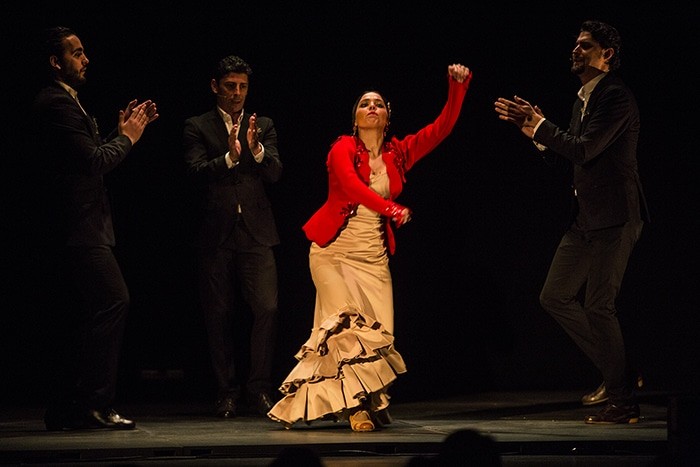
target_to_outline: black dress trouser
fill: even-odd
[[[601,371],[611,403],[618,405],[627,405],[634,397],[628,368],[624,341],[617,315],[615,303],[632,250],[640,236],[643,224],[642,220],[628,222],[621,226],[591,231],[581,231],[572,226],[563,236],[556,251],[540,295],[540,304],[562,327],[584,353],[594,364]],[[583,304],[578,298],[580,291],[585,286]]]

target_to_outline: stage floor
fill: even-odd
[[[347,424],[330,422],[295,425],[290,431],[263,417],[242,416],[232,419],[218,419],[211,415],[212,407],[200,403],[138,404],[116,407],[121,414],[136,421],[138,427],[133,431],[46,432],[43,425],[43,408],[4,407],[0,423],[0,462],[4,465],[36,465],[87,466],[234,465],[259,466],[268,465],[288,446],[305,446],[319,454],[325,467],[358,465],[369,466],[403,466],[416,456],[431,457],[438,453],[445,438],[456,430],[471,429],[494,438],[504,466],[593,466],[624,465],[629,466],[678,465],[659,462],[683,449],[672,430],[669,438],[669,409],[673,395],[645,391],[640,399],[641,415],[640,423],[629,425],[595,426],[583,423],[584,416],[599,409],[579,405],[580,392],[493,392],[446,399],[391,404],[393,423],[378,431],[367,433],[353,433]]]

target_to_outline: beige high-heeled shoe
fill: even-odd
[[[374,423],[372,421],[368,411],[364,410],[360,410],[349,416],[349,419],[352,430],[356,432],[367,432],[374,431],[375,427]]]

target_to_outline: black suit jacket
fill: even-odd
[[[578,226],[586,230],[593,230],[620,225],[628,221],[641,219],[649,222],[649,215],[638,172],[637,157],[637,148],[640,126],[640,117],[635,97],[618,76],[609,72],[595,87],[590,96],[586,111],[582,118],[582,102],[578,98],[574,104],[569,130],[563,131],[547,119],[541,124],[534,136],[534,140],[567,159],[574,165],[573,186],[576,203],[574,214]]]
[[[39,194],[35,208],[49,237],[58,238],[61,244],[71,246],[115,245],[115,239],[110,205],[103,176],[117,166],[131,150],[132,145],[128,137],[113,132],[114,137],[107,142],[101,138],[95,120],[84,113],[79,105],[68,92],[56,82],[40,90],[33,103],[33,127],[36,132],[32,138],[35,145],[35,156],[41,172]]]
[[[242,149],[240,163],[230,170],[226,165],[225,156],[229,149],[226,126],[216,108],[209,112],[187,119],[184,126],[184,156],[188,175],[194,178],[200,190],[201,215],[199,229],[194,241],[196,247],[215,247],[221,245],[228,239],[240,215],[255,241],[270,247],[280,242],[271,204],[267,195],[265,184],[276,182],[281,176],[282,166],[277,147],[277,136],[273,121],[266,117],[258,117],[259,141],[263,144],[265,153],[262,163],[256,162],[248,147],[246,136],[250,114],[245,113],[242,119],[239,134]]]

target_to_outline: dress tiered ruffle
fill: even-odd
[[[315,420],[347,420],[350,414],[364,401],[372,412],[380,412],[390,405],[387,390],[398,374],[405,373],[406,369],[403,359],[393,346],[394,338],[390,333],[386,332],[381,324],[370,317],[361,315],[357,310],[347,308],[330,317],[312,332],[311,336],[295,356],[298,362],[280,387],[280,391],[285,395],[267,415],[272,419],[282,423],[288,428],[299,420],[309,423]]]

